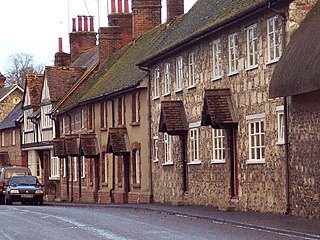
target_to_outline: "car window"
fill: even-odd
[[[5,171],[5,175],[4,178],[7,179],[11,178],[12,176],[21,175],[29,175],[29,171],[25,169],[8,169]]]
[[[38,182],[36,177],[26,176],[22,176],[24,177],[12,177],[10,181],[10,185],[36,185]]]

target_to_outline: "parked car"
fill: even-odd
[[[0,170],[0,204],[3,204],[5,199],[6,186],[10,178],[15,175],[32,175],[30,170],[28,167],[16,166],[9,166],[7,167],[2,167]]]
[[[37,205],[38,204],[43,205],[43,191],[42,186],[39,182],[38,178],[36,176],[26,175],[22,176],[16,175],[11,177],[7,185],[6,191],[5,194],[5,203],[6,205],[10,205],[14,202],[20,202],[24,204],[28,203]]]

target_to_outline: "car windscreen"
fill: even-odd
[[[22,176],[20,177],[12,177],[10,180],[10,185],[36,185],[37,183],[37,179],[36,177],[28,176]]]
[[[12,176],[19,175],[29,175],[29,171],[26,169],[6,169],[4,178],[7,179],[11,178]]]

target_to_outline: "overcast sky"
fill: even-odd
[[[44,65],[49,66],[53,65],[54,55],[58,50],[58,38],[63,37],[63,51],[69,52],[69,38],[68,34],[71,29],[72,19],[79,15],[93,15],[95,18],[95,31],[98,31],[99,26],[103,27],[107,26],[107,20],[108,6],[110,10],[110,0],[0,0],[0,24],[1,28],[0,43],[0,72],[4,73],[8,66],[9,56],[18,53],[26,53],[32,55],[37,65]],[[185,0],[185,13],[192,7],[196,0]],[[162,0],[162,9],[163,21],[166,17],[166,10],[165,6],[166,0]]]

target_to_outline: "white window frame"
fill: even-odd
[[[191,88],[195,86],[196,85],[195,70],[195,55],[193,52],[188,55],[188,71],[189,75],[188,80],[188,87]]]
[[[75,183],[78,179],[77,168],[77,158],[79,157],[72,157],[73,165],[73,172],[74,170],[73,175],[73,180]]]
[[[24,128],[25,132],[28,132],[33,131],[33,122],[32,124],[31,119],[27,118],[32,114],[33,110],[32,109],[28,109],[24,111]]]
[[[1,146],[4,147],[5,145],[5,135],[3,131],[1,134]]]
[[[225,130],[223,129],[216,129],[212,128],[212,163],[224,163],[226,162],[225,157],[225,148],[224,144],[225,138]]]
[[[212,70],[212,80],[217,80],[222,78],[222,67],[221,50],[221,43],[220,39],[218,39],[212,42],[212,57],[213,61]]]
[[[276,23],[278,18],[278,16],[276,15],[268,19],[267,20],[267,53],[268,61],[266,62],[271,63],[276,62],[279,60],[280,56],[280,46],[281,48],[280,41],[280,33]]]
[[[246,119],[248,122],[248,127],[249,147],[249,159],[247,160],[247,164],[260,164],[265,163],[265,113],[260,113],[262,114],[258,114],[247,116]]]
[[[44,129],[53,127],[52,126],[52,118],[51,120],[48,114],[51,110],[52,109],[52,105],[51,104],[49,105],[43,105],[41,108],[41,118],[42,128]]]
[[[50,179],[59,179],[60,177],[60,160],[59,158],[54,156],[52,150],[50,150],[50,157],[51,155],[50,162]]]
[[[163,91],[163,96],[169,95],[170,93],[170,87],[171,83],[170,74],[170,63],[165,63],[164,68],[164,74]]]
[[[175,90],[176,92],[181,91],[182,91],[183,87],[183,59],[181,56],[176,59],[176,90]]]
[[[158,67],[154,69],[153,87],[153,98],[155,99],[159,98],[160,92],[160,88],[159,90],[160,84],[160,68]]]
[[[65,178],[67,175],[67,158],[63,158],[63,177]]]
[[[83,107],[81,110],[81,129],[85,129],[86,123],[85,113],[86,111]]]
[[[238,33],[233,33],[228,36],[228,44],[229,62],[229,75],[237,74],[238,72],[239,62],[238,64],[239,56]]]
[[[125,123],[125,96],[122,96],[121,99],[122,99],[121,102],[121,109],[122,113],[121,118],[121,124],[124,125]]]
[[[163,138],[165,139],[163,140],[164,144],[164,164],[162,165],[169,165],[173,164],[172,155],[172,136],[166,133],[165,132]]]
[[[16,130],[12,130],[12,145],[15,146],[16,144]]]
[[[252,69],[258,67],[258,59],[259,55],[258,50],[258,41],[257,28],[257,24],[254,24],[250,26],[247,28],[246,36],[247,34],[247,64],[248,62],[247,70]]]
[[[137,92],[135,94],[135,117],[134,122],[138,122],[136,123],[140,122],[140,97],[139,99],[140,94],[141,93]]]
[[[159,140],[158,136],[155,136],[153,139],[154,146],[153,151],[154,149],[154,158],[153,162],[158,162],[159,160]]]
[[[200,131],[201,121],[193,123],[191,123],[189,125],[189,149],[190,153],[189,155],[190,157],[188,165],[189,164],[199,164],[201,163],[200,158]]]
[[[104,183],[108,183],[108,153],[105,153],[104,156],[104,168],[105,166],[104,171],[104,178],[105,176],[104,180]]]
[[[278,106],[276,107],[277,117],[277,145],[281,145],[285,143],[285,133],[284,128],[285,130],[284,121],[284,106],[282,105],[283,106]]]
[[[135,162],[136,166],[135,167],[135,174],[136,180],[135,178],[135,183],[139,184],[141,183],[140,180],[141,178],[140,173],[141,175],[140,168],[140,160],[141,162],[140,155],[140,150],[138,149],[134,149],[135,158]]]
[[[81,178],[84,179],[86,175],[86,158],[83,156],[81,156],[82,165],[81,174]]]

